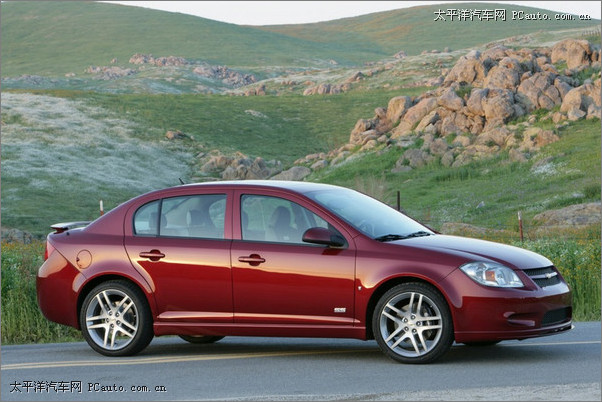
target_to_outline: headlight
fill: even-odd
[[[483,285],[495,287],[523,287],[524,285],[520,279],[513,270],[501,264],[490,262],[473,262],[462,265],[460,269],[471,278],[477,282]]]

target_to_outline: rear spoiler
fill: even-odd
[[[84,227],[91,223],[90,221],[75,221],[77,222],[73,222],[59,223],[51,225],[50,227],[55,230],[54,234],[62,233],[71,229],[77,228]]]

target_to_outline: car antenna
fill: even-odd
[[[181,184],[182,185],[186,184],[185,183],[181,178],[178,178],[178,179]]]

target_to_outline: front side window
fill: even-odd
[[[276,197],[253,195],[243,195],[241,199],[241,227],[243,240],[254,241],[262,241],[284,243],[307,244],[302,241],[302,236],[307,229],[315,227],[329,228],[328,223],[316,214],[297,204],[288,200]]]
[[[139,235],[174,237],[224,239],[224,235],[226,200],[226,194],[212,194],[210,195],[197,195],[168,198],[151,202],[139,208],[134,217],[134,234]]]

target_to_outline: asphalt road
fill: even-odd
[[[406,365],[395,363],[384,356],[373,341],[331,339],[230,337],[212,345],[191,345],[175,337],[155,338],[149,347],[137,356],[128,358],[108,358],[95,353],[84,343],[3,346],[1,352],[1,399],[18,401],[47,400],[133,400],[470,400],[595,400],[600,401],[601,359],[601,322],[576,323],[574,330],[559,335],[523,341],[507,341],[491,347],[470,347],[455,344],[449,353],[437,363],[428,365]]]

